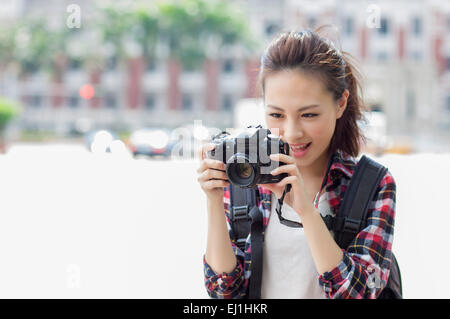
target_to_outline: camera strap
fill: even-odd
[[[277,204],[276,211],[280,220],[281,223],[289,227],[298,228],[302,228],[303,224],[300,222],[292,221],[284,219],[281,214],[281,211],[284,200],[286,194],[291,190],[292,186],[291,184],[286,184],[285,188],[281,197],[277,200]],[[328,161],[327,168],[322,179],[322,183],[317,196],[319,197],[320,194],[322,190],[326,185],[327,181],[327,179],[331,166],[333,162],[333,153],[330,153]],[[317,197],[317,201],[316,208],[318,208],[318,203],[319,199]]]
[[[252,274],[249,284],[249,299],[260,299],[260,290],[262,278],[263,227],[263,217],[262,213],[257,205],[257,190],[250,188],[242,188],[235,186],[231,183],[230,186],[230,222],[234,237],[234,242],[238,248],[245,252],[245,248],[247,237],[251,232],[251,243],[252,247],[251,262],[251,270]]]

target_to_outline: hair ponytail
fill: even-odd
[[[361,147],[366,143],[366,139],[358,123],[366,120],[363,112],[367,110],[367,109],[363,101],[362,78],[361,74],[354,65],[355,63],[353,58],[348,52],[342,52],[341,54],[345,64],[345,80],[346,88],[349,92],[349,96],[347,100],[347,106],[341,118],[337,119],[336,124],[335,132],[332,138],[330,146],[332,152],[338,149],[345,151],[349,155],[356,157],[360,152]]]

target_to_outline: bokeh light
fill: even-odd
[[[79,92],[80,96],[84,99],[88,100],[94,97],[95,93],[95,90],[93,86],[89,84],[85,84],[80,88]]]

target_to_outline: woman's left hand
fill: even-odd
[[[286,163],[275,169],[270,173],[273,175],[278,175],[282,173],[286,173],[289,175],[276,184],[261,184],[260,186],[268,189],[274,193],[278,199],[281,198],[286,185],[291,183],[291,189],[290,191],[291,203],[288,204],[298,213],[300,217],[306,212],[311,211],[314,207],[309,198],[305,190],[305,187],[300,172],[296,166],[294,158],[285,154],[270,154],[270,160]]]

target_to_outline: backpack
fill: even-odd
[[[346,249],[361,230],[365,228],[369,204],[375,195],[376,189],[386,172],[387,168],[363,155],[359,161],[343,200],[338,213],[336,217],[330,216],[322,217],[329,230],[334,231],[336,241],[340,248]],[[242,188],[230,185],[230,225],[233,231],[235,244],[243,251],[249,232],[252,234],[251,253],[252,274],[250,280],[247,295],[249,299],[260,299],[262,271],[262,247],[263,243],[262,226],[262,214],[257,206],[257,190],[250,188]],[[390,273],[387,284],[378,297],[378,299],[402,299],[402,287],[400,269],[393,253],[392,254]]]

